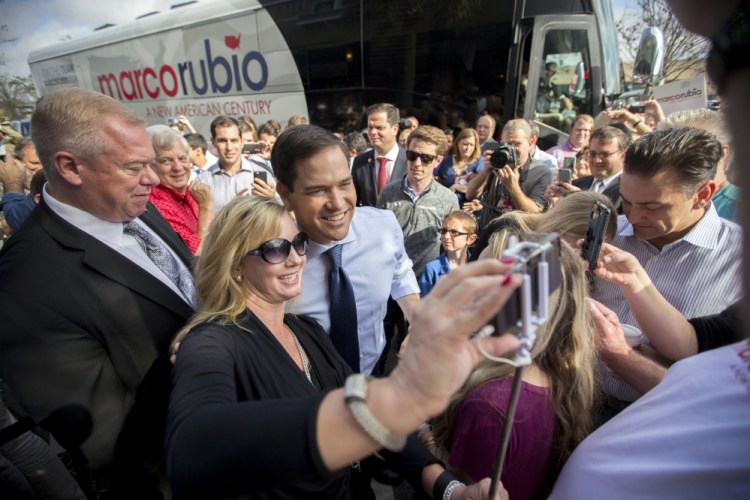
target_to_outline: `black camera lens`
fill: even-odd
[[[493,153],[490,158],[490,166],[494,169],[499,169],[507,165],[514,168],[517,165],[518,161],[515,148],[510,143],[501,142],[498,148]]]

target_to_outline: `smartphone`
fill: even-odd
[[[268,183],[268,172],[255,172],[254,175],[254,179],[259,179],[266,183]]]
[[[179,124],[179,118],[177,117],[170,117],[167,119],[167,123],[169,127],[174,126]]]
[[[632,104],[628,108],[630,112],[635,113],[644,113],[645,111],[645,105],[643,104]]]
[[[538,319],[543,315],[548,315],[550,306],[548,302],[549,297],[562,283],[561,253],[559,235],[555,233],[549,233],[536,242],[521,242],[505,251],[502,256],[512,256],[517,260],[512,272],[529,276],[528,284],[530,288],[526,294],[523,287],[516,289],[504,306],[495,317],[493,337],[508,333],[517,333],[522,326],[521,322],[523,315],[524,308],[528,307],[533,321]],[[543,292],[547,292],[547,297],[543,296]]]
[[[558,169],[558,182],[563,183],[570,183],[572,179],[572,173],[570,169],[566,166],[565,168]],[[575,158],[572,159],[575,160]],[[568,159],[567,157],[566,160]]]
[[[598,263],[600,251],[611,214],[610,209],[597,200],[592,207],[582,250],[582,258],[589,263],[589,270],[593,271],[596,267]]]
[[[260,143],[244,143],[242,151],[243,156],[244,155],[253,154],[257,154],[261,152],[261,147]]]
[[[563,167],[564,168],[572,170],[575,168],[576,162],[576,158],[575,156],[572,156],[564,158]]]

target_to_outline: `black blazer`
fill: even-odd
[[[357,197],[357,206],[369,206],[376,207],[378,194],[375,174],[377,166],[375,149],[362,153],[354,158],[352,166],[352,176],[356,191]],[[390,177],[388,183],[400,181],[407,172],[406,157],[405,150],[399,146],[399,151]]]
[[[621,174],[609,184],[602,193],[608,197],[609,197],[616,209],[618,214],[622,214],[620,187]],[[589,190],[595,180],[593,176],[586,176],[573,180],[572,184],[582,190]]]
[[[168,287],[122,255],[59,217],[42,200],[23,226],[0,251],[0,373],[21,405],[37,422],[41,422],[69,449],[79,447],[92,469],[115,467],[117,473],[107,477],[117,485],[121,474],[125,489],[131,494],[142,493],[149,479],[143,468],[160,463],[171,367],[168,358],[168,347],[174,335],[192,313],[191,307]],[[192,257],[186,246],[150,203],[140,219],[150,227],[190,266]]]

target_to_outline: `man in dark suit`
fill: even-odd
[[[585,190],[596,191],[608,196],[617,209],[618,213],[622,213],[620,189],[620,177],[624,168],[625,152],[629,145],[629,139],[623,131],[615,127],[606,126],[592,131],[588,155],[592,175],[582,177],[574,180],[570,183],[552,182],[545,193],[545,198],[553,205],[556,200],[568,193]]]
[[[399,111],[395,106],[385,103],[372,105],[367,109],[368,123],[368,137],[374,148],[361,154],[353,160],[352,169],[352,176],[357,196],[357,206],[377,206],[377,197],[385,184],[402,179],[406,172],[406,157],[404,149],[399,146],[396,141],[399,129]]]
[[[190,275],[191,256],[186,246],[148,201],[149,191],[160,181],[151,166],[155,155],[141,118],[112,98],[81,89],[69,89],[43,97],[32,118],[33,138],[48,179],[40,205],[0,252],[0,318],[0,374],[25,410],[52,433],[99,481],[99,487],[117,498],[148,498],[158,495],[163,427],[170,384],[169,344],[173,336],[193,312],[194,284]]]

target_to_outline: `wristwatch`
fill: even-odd
[[[367,406],[366,402],[367,390],[367,377],[362,374],[352,374],[346,380],[344,390],[345,401],[357,422],[367,434],[385,448],[389,450],[397,452],[402,450],[406,443],[406,436],[394,434],[375,417]]]
[[[717,86],[719,93],[723,92],[730,74],[737,69],[750,67],[750,1],[743,0],[738,8],[722,26],[712,40],[712,46],[707,61],[707,72],[711,79]]]

